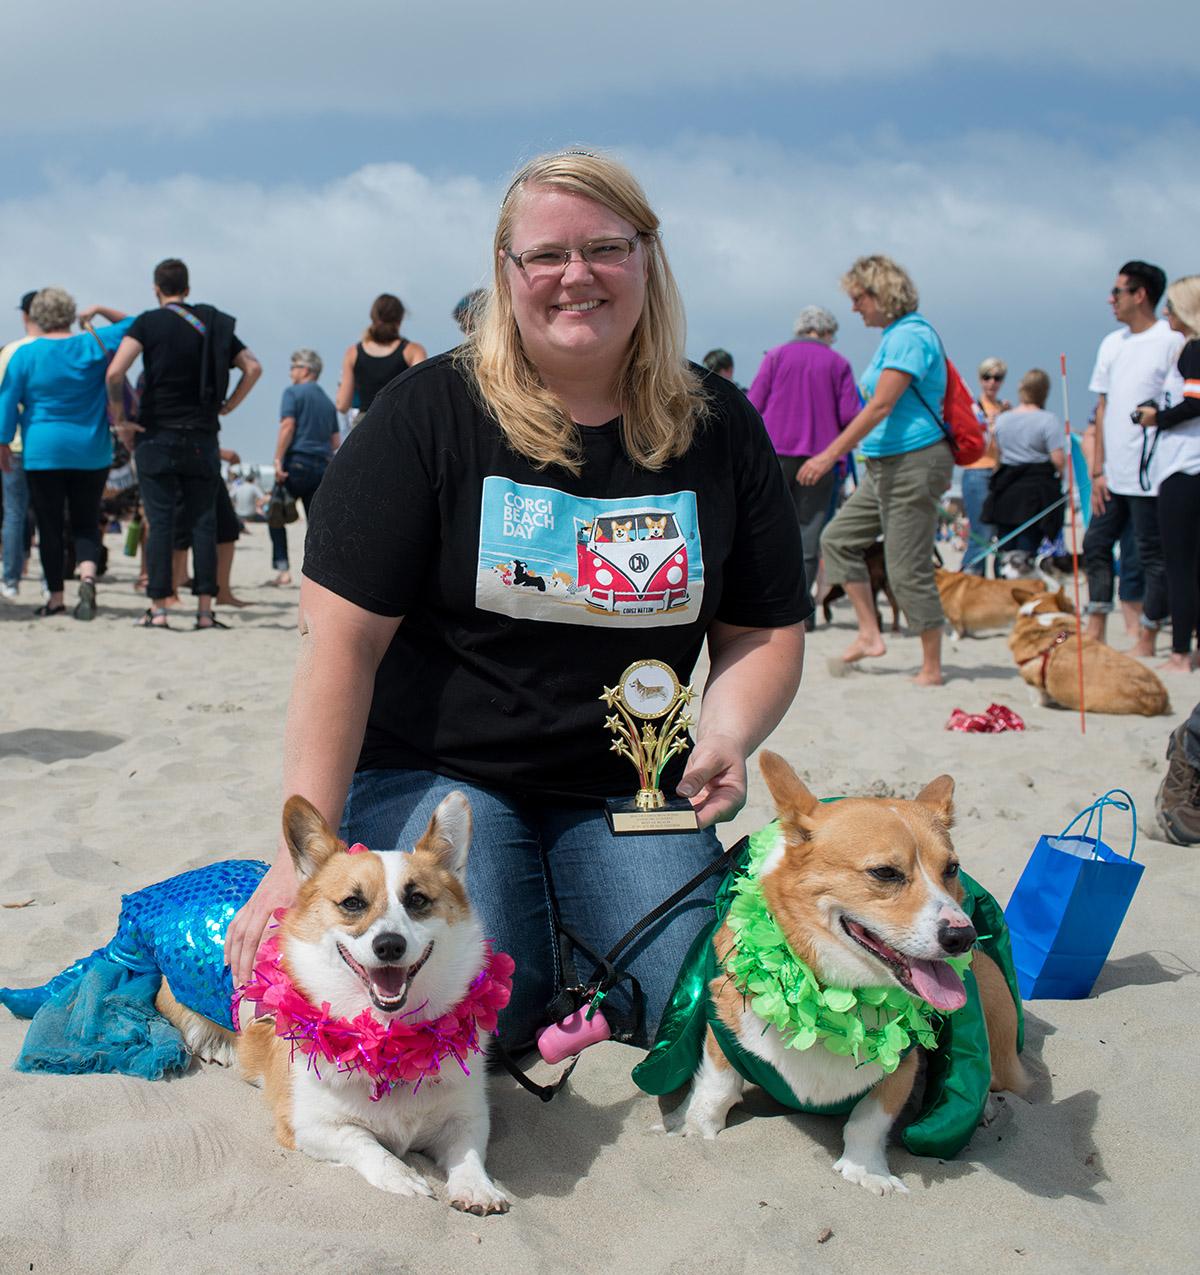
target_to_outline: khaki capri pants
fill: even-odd
[[[829,584],[869,581],[863,554],[879,536],[883,536],[884,556],[889,583],[913,630],[919,633],[942,626],[945,619],[935,581],[933,553],[940,499],[949,487],[953,466],[949,445],[941,441],[920,450],[886,457],[865,459],[865,471],[857,488],[825,529],[820,541]]]

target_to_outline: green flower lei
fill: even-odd
[[[941,1015],[920,998],[898,986],[843,988],[822,986],[812,969],[790,949],[784,933],[766,905],[759,877],[765,859],[774,847],[771,837],[752,839],[748,867],[732,882],[734,896],[726,919],[736,938],[736,944],[722,959],[722,966],[758,1016],[779,1030],[785,1047],[806,1051],[819,1041],[834,1055],[853,1056],[858,1063],[876,1063],[887,1073],[893,1072],[914,1041],[929,1049],[935,1047]],[[971,963],[972,951],[960,956],[947,961],[961,975]]]

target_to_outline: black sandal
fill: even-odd
[[[194,629],[199,630],[221,629],[228,630],[230,626],[220,621],[212,610],[197,611]]]
[[[136,627],[148,629],[166,630],[170,631],[171,627],[168,622],[169,610],[165,608],[148,608],[134,623]],[[162,623],[155,623],[157,619],[162,619]]]
[[[46,603],[32,611],[33,615],[37,617],[42,618],[65,614],[66,610],[65,604],[59,604],[53,607],[50,603]]]

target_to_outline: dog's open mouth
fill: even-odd
[[[344,961],[356,974],[364,984],[373,1003],[383,1013],[394,1013],[404,1008],[414,978],[429,958],[434,948],[432,939],[418,960],[408,965],[390,964],[377,966],[368,970],[351,956],[344,946],[338,943],[338,950]]]
[[[946,1012],[953,1012],[965,1005],[967,998],[966,988],[958,974],[945,960],[930,960],[908,957],[893,948],[864,926],[844,915],[841,919],[842,927],[855,942],[884,964],[903,987],[936,1009]]]

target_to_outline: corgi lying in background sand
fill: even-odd
[[[818,801],[781,757],[765,751],[760,766],[778,810],[781,835],[757,874],[763,899],[792,953],[806,963],[822,987],[848,989],[902,988],[936,1010],[950,1015],[968,1003],[966,985],[945,958],[964,955],[976,942],[977,932],[962,907],[964,891],[951,838],[953,780],[943,775],[929,783],[915,799],[849,798],[826,805]],[[728,917],[712,939],[719,974],[709,983],[710,1004],[702,1057],[686,1101],[663,1122],[668,1132],[714,1138],[724,1127],[729,1110],[739,1101],[746,1081],[729,1061],[713,1028],[714,1016],[742,1052],[773,1068],[805,1110],[855,1101],[845,1127],[844,1150],[834,1167],[844,1178],[880,1195],[908,1189],[888,1169],[887,1138],[913,1092],[921,1050],[913,1046],[888,1072],[882,1065],[814,1045],[790,1048],[779,1030],[754,1012],[753,996],[737,987],[723,965],[737,945]],[[1019,1018],[1012,993],[999,966],[977,948],[971,966],[978,986],[990,1052],[990,1089],[1023,1092],[1028,1082],[1017,1052]],[[969,1111],[973,1122],[986,1097],[980,1081],[979,1104]]]
[[[934,574],[942,608],[956,638],[975,635],[990,629],[1008,629],[1016,617],[1019,605],[1013,595],[1013,588],[1021,587],[1034,594],[1046,591],[1048,586],[1041,579],[994,580],[964,572],[936,567]]]
[[[1153,716],[1170,712],[1168,691],[1159,677],[1137,659],[1079,633],[1079,621],[1064,591],[1038,594],[1017,586],[1012,593],[1019,610],[1008,643],[1022,677],[1034,690],[1033,701],[1079,709],[1079,645],[1082,641],[1084,709],[1088,712]]]
[[[398,1018],[417,1029],[453,1013],[476,984],[487,959],[484,939],[465,892],[465,871],[472,826],[469,803],[456,791],[442,801],[412,852],[347,850],[308,801],[292,796],[283,813],[284,833],[302,886],[278,931],[279,964],[301,995],[314,1006],[328,1005],[333,1016],[358,1023],[365,1013],[380,1027]],[[362,1070],[343,1071],[323,1060],[316,1068],[277,1031],[271,1017],[255,1017],[250,999],[241,1000],[237,1035],[183,1007],[164,981],[156,1002],[158,1010],[179,1029],[192,1052],[211,1061],[238,1061],[247,1080],[263,1085],[280,1145],[356,1169],[373,1186],[404,1196],[433,1196],[424,1178],[398,1158],[411,1149],[423,1150],[446,1171],[449,1202],[457,1209],[481,1215],[508,1211],[508,1196],[490,1180],[483,1164],[489,1131],[483,1052],[472,1052],[469,1075],[456,1057],[447,1057],[438,1074],[415,1084],[400,1082],[383,1093]],[[488,1037],[480,1032],[477,1047],[485,1050]]]

